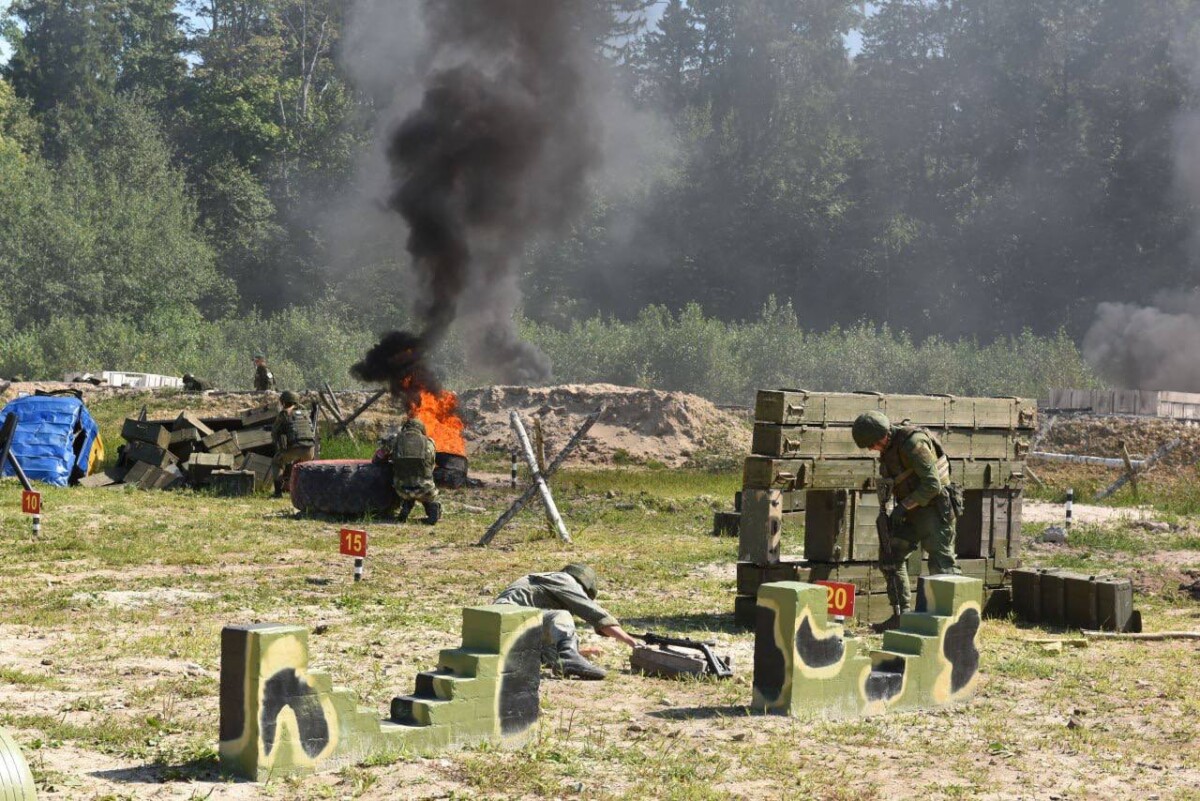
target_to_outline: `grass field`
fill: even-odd
[[[298,517],[287,502],[266,498],[222,499],[195,492],[151,493],[123,489],[46,491],[42,538],[33,542],[15,483],[0,483],[0,719],[23,747],[44,796],[63,799],[586,798],[879,798],[1200,798],[1200,684],[1195,643],[1109,642],[1051,652],[1031,639],[1073,634],[1021,628],[1006,620],[984,623],[981,691],[972,702],[949,710],[846,721],[797,720],[749,714],[753,641],[732,626],[735,543],[709,536],[713,506],[726,506],[740,479],[736,474],[624,469],[563,473],[556,483],[560,506],[577,544],[567,548],[547,534],[543,516],[528,510],[486,550],[472,545],[512,497],[509,489],[475,490],[446,494],[446,520],[435,529],[383,520],[367,522],[372,541],[364,583],[351,582],[351,562],[337,554],[337,524]],[[461,606],[485,603],[524,572],[556,569],[569,560],[591,562],[602,574],[601,600],[631,631],[656,630],[716,638],[734,656],[736,675],[730,682],[672,682],[629,675],[625,647],[585,633],[586,645],[601,645],[609,679],[599,683],[544,681],[541,721],[531,743],[514,753],[476,748],[261,785],[222,781],[216,770],[220,628],[225,624],[269,621],[322,627],[310,637],[314,660],[383,714],[392,695],[411,692],[415,673],[433,666],[439,648],[458,645]],[[1034,562],[1135,575],[1144,593],[1136,599],[1150,629],[1200,629],[1200,605],[1177,593],[1179,571],[1200,566],[1196,519],[1167,499],[1163,512],[1181,528],[1165,537],[1123,523],[1081,528],[1068,548],[1032,551]]]

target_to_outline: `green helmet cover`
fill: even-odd
[[[881,412],[872,410],[865,412],[857,417],[852,426],[852,437],[859,448],[868,448],[878,442],[889,434],[891,429],[891,424],[888,418]]]
[[[402,427],[404,429],[414,429],[418,430],[423,434],[427,433],[426,427],[422,421],[416,418],[409,418]]]
[[[590,599],[594,600],[597,595],[597,577],[595,571],[586,565],[571,563],[563,567],[562,572],[566,573],[576,579]]]
[[[280,395],[280,403],[284,406],[290,406],[298,404],[298,398],[296,394],[289,390],[285,390]]]

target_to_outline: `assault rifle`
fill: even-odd
[[[878,477],[876,482],[879,510],[876,522],[876,526],[880,549],[880,561],[886,560],[892,551],[892,543],[893,535],[891,519],[888,510],[888,503],[893,495],[894,485],[893,479]]]
[[[633,637],[646,643],[647,646],[660,646],[658,651],[648,648],[634,649],[633,666],[647,672],[656,672],[660,674],[678,675],[684,673],[715,676],[719,678],[728,678],[733,675],[729,658],[717,655],[714,650],[715,643],[710,641],[699,641],[656,634],[647,632]],[[695,666],[655,664],[639,664],[639,662],[657,662],[654,654],[665,654],[694,662]],[[668,648],[698,651],[703,656],[702,660],[690,654],[681,654]]]

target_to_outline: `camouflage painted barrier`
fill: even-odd
[[[222,632],[220,730],[219,754],[222,772],[258,781],[285,776],[337,769],[372,756],[399,756],[405,752],[427,754],[453,746],[481,742],[518,746],[539,718],[541,611],[510,605],[464,608],[462,647],[441,651],[437,670],[418,674],[414,694],[393,699],[389,719],[381,719],[374,710],[359,706],[354,691],[334,685],[328,672],[309,669],[308,632],[305,627],[268,624],[226,627]]]
[[[0,798],[4,801],[35,801],[37,796],[34,779],[18,745],[6,731],[0,729]]]
[[[965,700],[973,694],[977,682],[979,661],[978,636],[982,614],[983,581],[971,577],[946,575],[919,578],[915,612],[903,614],[899,628],[885,633],[881,649],[866,649],[862,640],[845,636],[842,625],[828,621],[826,588],[796,581],[765,584],[758,590],[752,707],[757,710],[779,714],[845,716],[877,714],[895,709],[932,708]]]

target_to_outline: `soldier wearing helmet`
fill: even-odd
[[[291,469],[294,464],[310,461],[315,458],[316,436],[312,418],[309,412],[298,405],[299,401],[295,393],[290,390],[286,390],[279,395],[280,411],[273,424],[272,431],[276,452],[269,475],[274,485],[275,497],[281,497],[285,486],[290,478]]]
[[[434,480],[434,472],[436,465],[436,447],[432,439],[427,436],[424,423],[417,418],[409,418],[395,435],[383,441],[373,460],[377,463],[391,462],[393,473],[393,484],[401,503],[397,518],[400,523],[405,523],[416,503],[421,502],[427,516],[421,521],[429,525],[434,525],[440,520],[442,508],[438,500],[438,490]]]
[[[961,572],[955,558],[955,540],[956,492],[951,486],[948,460],[940,442],[928,432],[918,427],[893,425],[885,415],[877,411],[868,411],[857,417],[852,426],[852,435],[857,446],[879,453],[880,473],[883,480],[891,483],[894,506],[890,514],[891,547],[880,552],[880,568],[886,578],[889,600],[893,608],[893,617],[878,626],[878,631],[897,627],[900,614],[912,608],[907,565],[908,556],[919,547],[927,553],[930,574],[957,574]]]
[[[272,373],[267,366],[265,355],[262,352],[254,354],[252,360],[255,366],[254,387],[256,391],[267,391],[275,389],[275,379]]]
[[[597,575],[591,567],[579,564],[568,564],[559,572],[529,574],[513,583],[500,594],[495,603],[543,609],[542,663],[551,668],[556,675],[591,680],[604,679],[606,672],[586,659],[580,651],[573,615],[577,615],[603,636],[615,638],[634,648],[638,643],[622,629],[616,618],[595,602],[597,594]]]

